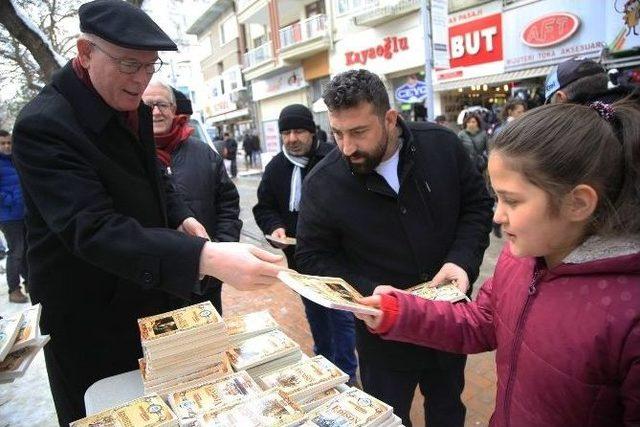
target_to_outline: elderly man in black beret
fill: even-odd
[[[14,159],[22,180],[27,211],[31,301],[42,304],[41,329],[52,337],[44,352],[52,392],[60,424],[64,425],[85,415],[84,394],[89,385],[100,379],[137,368],[141,349],[136,319],[178,308],[191,296],[193,283],[206,274],[243,290],[275,284],[282,258],[249,245],[237,243],[214,243],[209,240],[205,229],[193,216],[159,167],[155,152],[150,108],[140,102],[142,95],[152,76],[162,64],[157,51],[176,50],[176,45],[143,11],[121,0],[98,0],[82,5],[79,10],[81,34],[77,42],[78,56],[59,71],[41,93],[21,111],[14,130]]]

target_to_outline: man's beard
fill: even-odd
[[[358,150],[354,152],[351,156],[344,156],[353,172],[358,174],[365,175],[371,173],[381,162],[385,154],[389,141],[389,136],[385,127],[384,129],[384,133],[378,144],[374,147],[374,151],[370,153]],[[352,158],[358,159],[362,158],[365,160],[361,163],[352,163]]]

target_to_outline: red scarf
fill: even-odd
[[[189,116],[185,115],[178,115],[174,117],[170,131],[160,135],[155,135],[156,153],[158,158],[166,168],[171,165],[171,155],[181,144],[185,142],[190,135],[195,131],[187,124]]]
[[[101,98],[99,94],[91,82],[89,74],[86,68],[81,65],[78,57],[75,57],[72,62],[72,67],[77,77],[95,94]],[[138,130],[139,125],[138,114],[137,110],[132,110],[134,111],[122,112],[125,122],[127,126],[133,133],[137,137],[139,137]]]

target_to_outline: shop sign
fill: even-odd
[[[418,67],[424,67],[425,61],[425,48],[423,27],[418,14],[411,14],[394,20],[390,23],[347,34],[335,43],[335,48],[330,56],[330,70],[333,75],[351,69],[365,68],[372,72],[381,75]]]
[[[523,31],[521,37],[522,42],[528,46],[536,48],[541,48],[550,46],[561,43],[569,38],[577,31],[580,24],[579,18],[573,14],[564,12],[565,13],[553,13],[536,19],[528,24]]]
[[[447,0],[431,0],[431,25],[432,39],[433,65],[435,69],[445,69],[450,67],[448,50],[448,27],[447,23],[448,19],[448,7]]]
[[[267,121],[263,122],[263,133],[265,141],[265,148],[267,152],[276,153],[280,151],[280,137],[277,119],[272,121]]]
[[[382,58],[386,60],[390,60],[394,54],[400,51],[404,51],[409,49],[408,37],[402,37],[392,36],[384,38],[383,42],[374,47],[370,47],[359,51],[349,51],[345,52],[346,62],[347,67],[357,64],[366,65],[368,60],[370,59],[374,60],[378,58]]]
[[[636,2],[635,6],[632,2],[614,1],[608,1],[606,7],[606,40],[609,45],[609,51],[613,53],[635,49],[640,49],[640,4]]]
[[[502,60],[503,56],[502,45],[502,23],[501,14],[494,14],[459,25],[451,26],[449,29],[450,63],[452,68],[457,67],[463,67],[480,64],[493,62]]]
[[[542,0],[506,10],[503,14],[503,38],[510,42],[504,44],[504,59],[505,71],[509,71],[553,65],[575,56],[597,57],[604,46],[605,33],[604,29],[610,25],[608,17],[603,24],[603,17],[606,17],[605,10],[609,2],[598,1],[550,0]],[[520,22],[530,22],[523,28]],[[531,22],[531,17],[538,17]]]
[[[402,103],[413,103],[422,102],[426,99],[427,95],[427,86],[425,82],[414,78],[408,82],[402,85],[395,90],[395,96],[398,101]]]
[[[257,101],[300,89],[307,86],[306,82],[303,75],[303,69],[299,66],[298,68],[288,71],[266,79],[257,79],[253,81],[252,86],[253,101]]]

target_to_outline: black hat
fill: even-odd
[[[171,86],[174,95],[176,106],[176,114],[191,115],[193,114],[192,104],[190,99],[182,92],[178,90]]]
[[[177,51],[177,46],[163,30],[142,10],[123,0],[95,0],[81,5],[79,9],[80,30],[85,33],[93,34],[109,42],[121,47],[132,49],[150,51]]]
[[[299,104],[293,104],[286,107],[281,111],[278,122],[280,132],[295,129],[302,129],[307,130],[312,133],[316,133],[315,125],[311,111],[306,106]]]
[[[548,102],[554,93],[571,83],[581,78],[602,73],[605,73],[604,67],[590,59],[580,58],[571,58],[557,65],[546,78],[545,87],[545,99]]]

